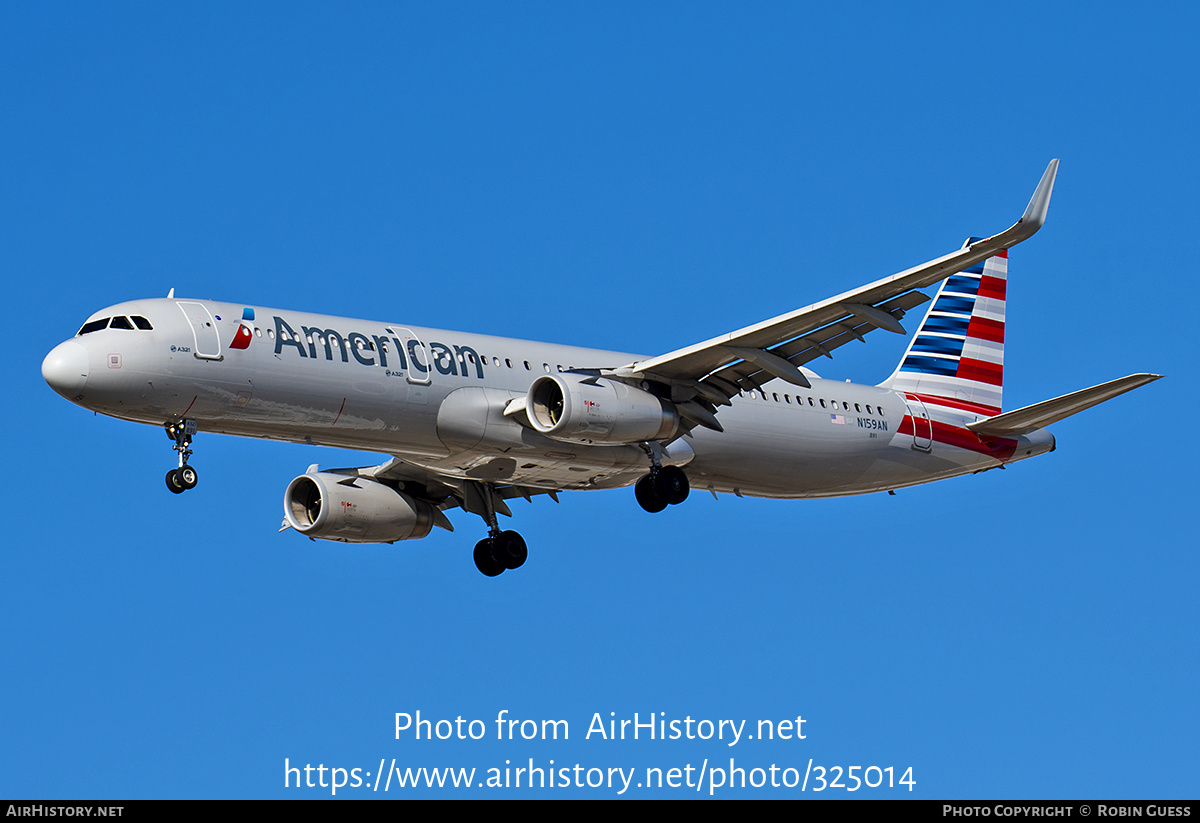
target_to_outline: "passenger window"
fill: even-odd
[[[822,408],[827,408],[826,402],[824,399],[820,399],[820,404]]]
[[[151,324],[145,317],[139,316],[132,316],[132,320],[136,327],[141,330],[154,330]]]

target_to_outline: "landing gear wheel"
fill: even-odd
[[[478,542],[474,550],[474,560],[477,567],[482,574],[489,577],[497,576],[505,570],[505,566],[494,559],[493,554],[494,538],[486,538]]]
[[[197,485],[198,477],[196,470],[188,464],[187,460],[192,454],[190,447],[192,439],[198,430],[197,422],[191,418],[166,423],[164,428],[169,439],[175,442],[174,450],[178,453],[179,466],[166,474],[166,483],[169,490],[176,494],[193,488]]]
[[[505,568],[510,570],[518,568],[524,564],[527,558],[527,544],[518,532],[509,530],[501,532],[498,536],[490,539],[492,543],[491,552],[493,559]]]
[[[179,494],[186,490],[179,478],[179,469],[173,469],[167,472],[165,480],[167,487],[172,493]]]
[[[689,496],[690,487],[687,477],[683,470],[675,466],[665,466],[657,472],[653,479],[653,483],[658,496],[672,506],[681,503]]]
[[[651,513],[660,512],[668,506],[681,503],[689,496],[690,484],[683,470],[675,466],[667,466],[654,470],[635,484],[635,497],[644,510]]]
[[[650,513],[660,512],[666,508],[668,504],[659,494],[654,481],[654,475],[647,475],[637,482],[635,486],[635,496],[639,504],[646,511]]]
[[[198,477],[196,470],[191,465],[185,465],[177,470],[178,481],[182,486],[185,491],[193,488],[197,485]]]

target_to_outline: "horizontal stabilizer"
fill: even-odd
[[[967,428],[979,435],[996,436],[1019,436],[1047,426],[1107,400],[1161,378],[1162,375],[1143,373],[1131,375],[1056,398],[968,424]]]

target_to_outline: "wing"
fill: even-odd
[[[557,490],[528,487],[512,484],[488,482],[451,477],[413,464],[402,459],[394,457],[378,467],[349,470],[381,481],[397,481],[402,490],[433,503],[442,511],[458,507],[470,513],[485,516],[489,503],[499,515],[512,516],[505,500],[520,497],[530,501],[534,495],[547,494],[557,502]],[[453,528],[443,514],[443,521],[436,524],[453,532]]]
[[[918,290],[934,284],[1032,236],[1044,224],[1059,161],[1050,161],[1021,219],[1009,229],[921,265],[796,311],[648,360],[635,362],[610,372],[615,377],[632,380],[651,379],[672,385],[672,398],[686,402],[679,410],[697,424],[720,429],[711,412],[744,389],[754,389],[776,377],[807,388],[809,383],[799,366],[852,340],[860,340],[875,327],[902,334],[906,333],[898,321],[912,308],[930,299]]]
[[[513,516],[505,500],[518,497],[531,500],[534,495],[547,494],[558,503],[557,490],[527,487],[521,485],[488,483],[451,477],[395,457],[378,466],[328,469],[320,470],[328,474],[344,475],[348,478],[362,478],[395,485],[403,492],[433,505],[436,509],[435,526],[453,532],[454,528],[444,511],[460,507],[466,512],[479,515],[487,519],[489,505],[494,513]],[[291,527],[286,518],[281,525],[280,532]],[[314,464],[307,469],[309,474],[320,469]]]

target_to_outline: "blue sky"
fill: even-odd
[[[912,767],[916,789],[829,790],[819,797],[1195,797],[1199,618],[1194,527],[1196,298],[1190,286],[1197,219],[1196,10],[1189,4],[1039,4],[830,7],[795,4],[142,4],[8,4],[0,13],[0,258],[17,332],[3,362],[7,522],[0,562],[1,796],[61,797],[330,797],[330,789],[284,789],[284,763],[377,771],[381,760],[405,767],[551,768],[743,767]],[[1163,372],[1168,378],[1055,426],[1057,452],[999,471],[883,496],[788,502],[702,496],[651,517],[626,489],[514,506],[531,558],[519,572],[485,580],[470,561],[483,522],[457,512],[456,531],[397,546],[348,547],[277,533],[284,487],[309,465],[371,465],[382,457],[200,434],[195,445],[200,487],[176,498],[162,484],[174,454],[159,430],[91,415],[56,396],[40,379],[40,359],[96,309],[126,299],[177,294],[649,353],[665,352],[847,290],[1009,226],[1052,156],[1063,159],[1046,228],[1011,254],[1005,404],[1013,408],[1137,371]],[[630,718],[805,721],[805,740],[585,740],[592,716]],[[904,343],[885,334],[816,365],[822,376],[875,383],[890,374]],[[344,790],[338,797],[614,797],[609,788]],[[486,722],[484,741],[395,739],[396,712]],[[496,741],[498,712],[512,718],[569,721],[568,741]],[[715,797],[801,796],[797,788],[715,789]],[[696,796],[694,789],[631,788],[624,796]]]

